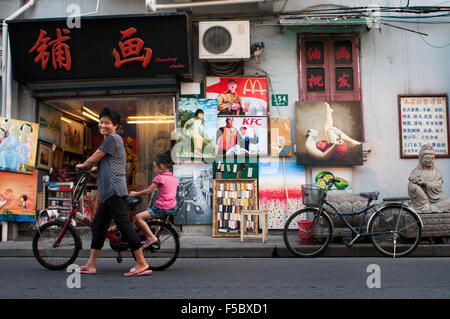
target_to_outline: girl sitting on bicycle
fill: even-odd
[[[167,152],[157,155],[153,163],[157,176],[152,180],[152,184],[147,188],[141,191],[131,191],[129,196],[138,196],[146,194],[150,195],[157,187],[158,191],[158,198],[155,203],[155,207],[149,208],[148,210],[141,212],[136,215],[136,224],[146,237],[146,241],[141,247],[145,249],[158,241],[157,237],[153,234],[145,221],[147,219],[160,219],[175,214],[176,198],[178,183],[177,178],[173,175],[171,171],[173,164],[169,150]]]

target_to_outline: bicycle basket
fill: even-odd
[[[319,187],[315,185],[305,184],[306,185],[302,185],[302,202],[304,206],[320,206],[325,193],[324,190]]]

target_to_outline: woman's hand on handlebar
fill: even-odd
[[[81,164],[77,164],[75,167],[75,168],[78,172],[82,172],[86,170],[86,169],[85,165]]]

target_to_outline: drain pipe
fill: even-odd
[[[218,0],[214,1],[192,2],[179,3],[169,4],[157,4],[155,0],[146,0],[146,6],[149,12],[156,12],[157,10],[166,9],[188,8],[189,7],[211,6],[224,5],[232,5],[236,4],[255,3],[264,2],[267,0]]]
[[[5,21],[14,19],[20,15],[31,7],[35,4],[35,0],[31,0],[12,14],[3,20],[2,27],[2,48],[3,52],[2,57],[2,104],[1,102],[2,107],[1,112],[2,116],[7,117],[11,117],[11,61],[9,45],[8,29],[8,25]]]
[[[2,76],[2,99],[1,103],[2,107],[1,111],[1,115],[5,117],[11,117],[11,83],[12,79],[11,74],[11,63],[10,52],[8,42],[8,24],[4,21],[14,19],[34,5],[35,0],[31,0],[15,12],[3,20],[2,27],[2,64],[1,68]],[[2,221],[2,242],[6,242],[8,239],[8,221]]]

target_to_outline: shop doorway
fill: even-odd
[[[148,95],[140,95],[136,96],[113,96],[91,97],[69,97],[39,100],[39,117],[46,115],[47,130],[41,130],[44,135],[53,135],[54,141],[47,141],[56,144],[64,150],[64,162],[69,165],[84,159],[93,153],[99,146],[103,139],[99,132],[97,125],[98,114],[107,106],[120,112],[121,116],[121,124],[117,132],[122,136],[127,154],[127,181],[129,190],[141,189],[149,184],[155,175],[152,163],[157,154],[172,149],[171,137],[175,128],[175,98],[171,95],[162,96]],[[70,125],[66,120],[73,121],[72,125],[84,125],[83,151],[81,154],[71,149],[70,140]],[[40,135],[40,139],[49,139],[49,137]],[[51,128],[60,125],[51,133]],[[40,118],[41,123],[45,119]]]

